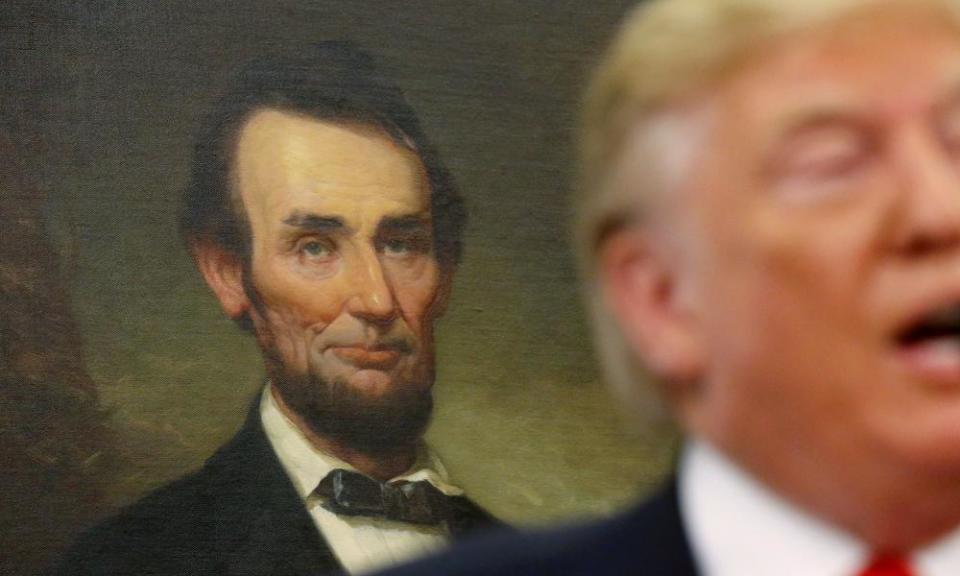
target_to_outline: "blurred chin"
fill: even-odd
[[[890,426],[876,433],[885,439],[887,444],[898,459],[911,469],[924,470],[937,474],[948,473],[960,476],[960,403],[954,402],[952,407],[942,407],[934,413],[929,413],[917,418],[909,418],[902,414],[894,416]]]

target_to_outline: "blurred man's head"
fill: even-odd
[[[253,330],[264,353],[268,374],[282,402],[320,436],[362,452],[377,453],[417,441],[429,420],[434,372],[433,322],[443,310],[459,253],[463,208],[450,179],[398,89],[377,74],[366,56],[340,44],[325,44],[306,57],[258,61],[244,70],[236,87],[222,100],[197,148],[193,185],[188,191],[182,220],[184,235],[202,273],[227,314]]]
[[[900,545],[934,535],[901,530],[885,521],[904,507],[931,519],[921,531],[937,532],[937,514],[960,519],[960,500],[951,495],[960,476],[960,26],[953,1],[904,1],[661,0],[642,7],[627,24],[593,84],[585,125],[581,247],[598,317],[613,375],[638,387],[636,365],[653,374],[684,430],[716,445],[745,468],[792,499],[880,544]],[[924,501],[908,500],[917,486],[925,487]]]

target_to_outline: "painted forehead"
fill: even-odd
[[[253,115],[241,131],[238,147],[236,172],[245,196],[271,197],[278,196],[316,196],[317,200],[367,202],[390,199],[407,202],[424,203],[428,194],[425,170],[418,156],[406,147],[399,145],[384,131],[374,126],[352,123],[330,122],[273,110],[264,110]]]

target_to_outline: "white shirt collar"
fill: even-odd
[[[686,447],[680,466],[680,511],[697,562],[706,576],[774,575],[779,576],[848,576],[856,574],[864,567],[870,551],[854,537],[797,508],[740,469],[719,452],[704,442],[692,441]],[[960,527],[936,543],[912,555],[910,562],[918,576],[954,576],[960,572]]]
[[[294,423],[287,418],[279,408],[268,384],[262,393],[260,407],[260,415],[265,432],[277,456],[301,497],[305,499],[313,492],[321,480],[331,471],[338,468],[356,471],[354,467],[332,455],[317,450]],[[417,459],[408,471],[390,480],[428,481],[447,496],[459,496],[463,494],[463,490],[449,482],[447,471],[433,451],[423,443],[418,453]]]

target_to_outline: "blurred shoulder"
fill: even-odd
[[[501,532],[468,542],[441,555],[387,572],[383,576],[444,575],[458,576],[554,574],[558,575],[669,574],[679,576],[696,574],[679,513],[675,490],[671,485],[650,500],[610,519],[570,525],[560,528],[522,533]]]

